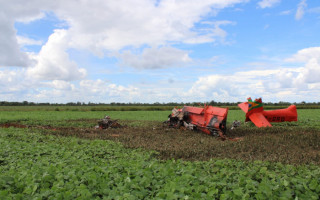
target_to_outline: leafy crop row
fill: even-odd
[[[316,166],[295,166],[258,161],[249,163],[232,160],[212,160],[208,162],[190,162],[178,160],[160,161],[154,158],[155,152],[145,151],[138,149],[126,149],[121,144],[102,140],[88,140],[71,137],[63,137],[39,134],[36,130],[11,128],[5,129],[0,129],[0,199],[116,199],[247,199],[319,199],[320,189],[320,168]]]

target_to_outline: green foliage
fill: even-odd
[[[113,119],[139,121],[133,123],[143,125],[143,121],[159,121],[161,122],[167,120],[168,116],[172,111],[120,111],[79,111],[68,111],[57,108],[55,110],[49,111],[40,110],[28,111],[21,110],[17,111],[0,111],[0,123],[15,122],[19,122],[26,125],[46,125],[64,127],[91,127],[97,124],[97,120],[102,118],[106,115],[108,115]],[[274,126],[297,127],[313,128],[320,129],[320,109],[298,109],[298,122],[273,123]],[[228,113],[227,124],[230,125],[233,121],[238,120],[244,122],[245,118],[245,114],[240,110],[229,110]],[[250,126],[250,122],[247,126]]]
[[[9,128],[0,128],[0,199],[319,199],[320,189],[320,167],[312,165],[295,166],[262,161],[246,162],[228,159],[203,162],[192,162],[176,160],[159,161],[156,157],[160,153],[138,149],[125,149],[122,144],[104,140],[93,140],[49,135],[50,130]],[[52,110],[12,111],[0,111],[0,123],[16,123],[35,126],[74,127],[79,128],[68,130],[74,132],[80,131],[80,127],[92,128],[103,115],[109,115],[113,119],[128,120],[130,127],[140,127],[147,121],[165,121],[171,111],[107,111],[103,110],[91,111],[84,111],[79,107],[70,107],[70,111],[52,106]],[[261,130],[254,127],[250,127],[250,123],[235,131],[244,134],[253,139],[246,138],[250,143],[240,142],[236,143],[228,141],[223,142],[215,140],[212,144],[217,144],[209,150],[218,152],[222,149],[230,153],[232,148],[241,153],[248,147],[252,153],[259,154],[259,151],[269,152],[264,147],[263,143],[280,142],[274,146],[282,148],[272,150],[276,153],[289,147],[282,143],[287,140],[299,147],[305,147],[302,143],[307,140],[313,153],[318,155],[319,149],[317,134],[304,134],[304,130],[320,130],[320,110],[298,110],[299,121],[290,123],[278,123],[272,128]],[[228,123],[238,120],[244,121],[244,113],[239,110],[230,110],[228,116]],[[197,155],[193,141],[188,147],[189,151],[180,151],[185,154]],[[208,139],[199,134],[196,138],[204,146],[215,138]],[[176,145],[165,141],[161,149]],[[260,140],[263,136],[262,132],[270,133],[270,137],[265,137],[265,141]],[[288,130],[288,134],[282,135],[283,130]],[[299,137],[295,136],[294,131],[299,131]],[[278,134],[281,140],[273,140]],[[257,148],[253,143],[258,144],[261,148]],[[296,152],[304,156],[303,152]],[[281,156],[281,153],[273,155]],[[83,133],[88,134],[85,129]],[[134,138],[138,136],[131,134]],[[302,140],[293,140],[298,138]]]
[[[233,160],[212,160],[208,162],[190,162],[178,160],[160,161],[154,158],[156,152],[149,152],[138,149],[126,149],[120,144],[109,141],[95,140],[87,140],[71,137],[59,137],[40,134],[28,129],[0,129],[0,199],[131,199],[296,199],[319,199],[320,189],[320,168],[316,166],[300,166],[296,167],[282,164],[257,161],[249,163]]]
[[[167,120],[170,111],[113,111],[98,111],[94,112],[88,111],[60,111],[59,112],[55,111],[4,111],[0,112],[0,123],[17,122],[27,125],[45,125],[65,127],[91,127],[97,124],[97,121],[107,115],[114,119],[126,120],[155,121],[163,121]]]
[[[85,106],[86,105],[80,106],[76,105],[74,106],[70,106],[66,105],[64,106],[54,105],[50,105],[52,106],[46,105],[48,106],[0,106],[0,111],[99,111],[151,111],[171,111],[175,106],[154,105],[144,106],[143,105],[139,106],[131,106],[125,105],[127,106],[107,105]],[[183,105],[182,105],[178,107],[183,107]]]

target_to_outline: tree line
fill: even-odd
[[[212,101],[204,102],[174,102],[162,103],[158,102],[150,103],[139,103],[135,102],[131,103],[132,102],[126,103],[117,102],[105,103],[97,103],[87,102],[89,103],[82,102],[78,102],[58,103],[39,103],[24,101],[20,102],[16,102],[0,101],[0,106],[185,106],[183,105],[190,106],[199,106],[199,105],[203,106],[204,104],[214,106],[237,106],[237,105],[242,102],[217,102],[213,100]],[[289,102],[280,101],[276,103],[270,102],[264,102],[264,105],[277,106],[285,106],[293,104],[298,105],[320,105],[320,102],[304,102],[306,101],[298,102],[291,103]]]

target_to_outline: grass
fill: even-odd
[[[118,111],[42,110],[14,109],[0,111],[0,199],[319,199],[320,189],[320,109],[298,109],[298,122],[284,123],[275,123],[271,128],[256,128],[250,123],[242,123],[241,127],[230,131],[230,124],[235,120],[244,120],[244,113],[239,110],[229,110],[228,119],[228,136],[243,138],[237,142],[216,138],[203,133],[179,129],[171,129],[162,125],[171,111]],[[108,115],[113,119],[118,119],[125,128],[115,129],[97,130],[93,128],[104,115]],[[3,125],[13,125],[8,129]]]
[[[213,159],[206,162],[193,162],[169,159],[164,161],[156,159],[157,152],[124,148],[121,144],[105,140],[90,140],[73,137],[58,137],[51,135],[48,131],[44,134],[40,134],[38,129],[22,129],[10,128],[0,129],[0,199],[319,199],[320,187],[320,168],[314,165],[300,166],[284,165],[280,163],[255,161],[249,162],[227,159]]]
[[[170,129],[163,127],[162,122],[166,120],[171,111],[70,111],[4,111],[0,112],[0,124],[14,124],[17,126],[24,126],[33,129],[40,129],[44,133],[66,136],[72,135],[78,137],[94,139],[103,139],[121,142],[125,147],[132,148],[137,148],[142,147],[149,150],[155,150],[159,152],[159,158],[164,159],[205,160],[209,160],[212,158],[229,158],[249,161],[260,160],[278,162],[289,164],[320,164],[319,157],[319,150],[320,110],[300,109],[298,113],[299,122],[274,123],[272,128],[261,129],[257,128],[251,123],[243,123],[244,118],[244,113],[239,110],[230,110],[228,116],[228,130],[227,135],[232,138],[235,137],[241,137],[242,141],[237,142],[225,141],[221,141],[214,137],[209,136],[205,134],[182,130]],[[120,124],[124,125],[128,128],[100,131],[93,128],[104,115],[109,115],[113,119],[119,119]],[[243,125],[235,130],[230,130],[232,121],[241,119]]]
[[[96,124],[96,120],[103,118],[105,115],[109,115],[113,119],[126,120],[137,121],[141,121],[138,123],[134,122],[143,126],[143,121],[156,121],[161,122],[167,120],[168,116],[171,112],[171,111],[101,111],[46,111],[42,110],[26,111],[16,111],[0,111],[0,123],[13,122],[20,122],[27,125],[40,125],[67,126],[72,126],[91,127]],[[296,126],[308,128],[314,127],[320,129],[320,109],[298,109],[298,122],[284,123],[274,123],[273,126]],[[229,110],[228,115],[227,123],[230,125],[234,120],[239,120],[244,122],[245,118],[244,113],[240,110]]]

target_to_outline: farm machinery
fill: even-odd
[[[227,130],[226,125],[228,112],[228,108],[224,108],[209,106],[205,105],[203,108],[197,107],[185,106],[181,109],[174,108],[169,116],[169,119],[165,122],[171,127],[179,128],[183,127],[187,128],[191,130],[199,130],[205,133],[210,135],[219,136],[223,139],[228,139],[225,135]],[[257,127],[271,127],[270,121],[271,122],[297,121],[297,113],[296,106],[292,105],[285,109],[272,110],[264,111],[262,102],[261,98],[257,99],[254,101],[249,97],[248,101],[237,105],[246,113],[246,117],[245,122],[250,121],[254,123]],[[236,121],[237,123],[240,121]]]

